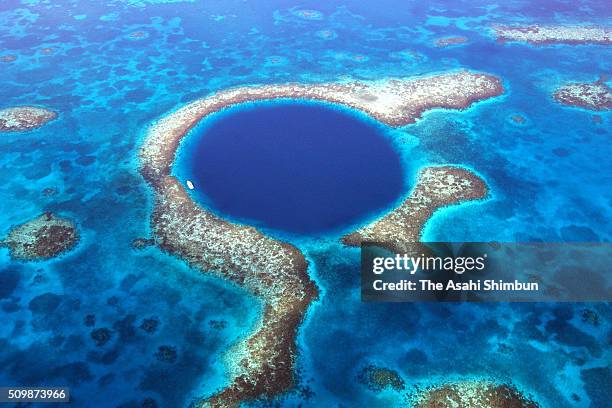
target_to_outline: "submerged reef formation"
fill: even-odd
[[[145,179],[153,181],[169,174],[179,143],[189,130],[204,117],[229,106],[247,102],[280,98],[317,100],[341,104],[362,111],[389,126],[402,126],[416,122],[424,111],[436,108],[465,109],[478,101],[501,95],[504,89],[500,79],[491,75],[466,71],[457,72],[412,79],[389,79],[373,82],[354,82],[313,85],[296,84],[270,85],[229,89],[191,103],[158,122],[151,130],[141,153],[142,164],[141,171]]]
[[[421,392],[413,398],[413,404],[415,408],[536,408],[540,405],[521,394],[515,387],[505,384],[497,384],[485,381],[466,381],[461,382],[445,384],[427,389]]]
[[[0,132],[25,131],[37,128],[56,118],[57,114],[54,112],[43,108],[28,106],[22,106],[20,107],[14,107],[0,110]]]
[[[8,247],[10,253],[12,258],[20,260],[41,260],[55,257],[71,249],[78,243],[79,237],[76,225],[70,220],[59,217],[51,213],[47,212],[34,219],[27,222],[12,229],[5,240],[0,242],[0,245]]]
[[[139,250],[144,249],[150,246],[155,245],[155,240],[151,238],[147,238],[139,237],[134,239],[133,238],[131,245],[133,249]]]
[[[453,37],[448,37],[440,38],[435,41],[435,45],[438,47],[447,47],[449,46],[463,44],[468,42],[468,38],[461,36],[457,36]]]
[[[612,89],[606,83],[603,77],[597,81],[592,83],[572,83],[562,86],[554,92],[553,97],[556,101],[564,105],[579,107],[596,111],[612,110]]]
[[[154,333],[157,329],[160,323],[158,318],[154,316],[152,317],[143,319],[142,323],[139,327],[144,331],[149,334]]]
[[[327,40],[331,40],[337,38],[337,34],[334,30],[328,29],[324,29],[316,32],[316,36],[322,39]]]
[[[388,388],[398,391],[405,389],[405,384],[403,380],[397,372],[391,369],[372,365],[368,365],[362,369],[357,378],[359,382],[367,386],[371,391],[381,391]]]
[[[603,44],[608,45],[612,44],[612,28],[608,27],[594,26],[573,26],[553,25],[549,26],[529,25],[527,26],[495,26],[494,30],[499,42],[526,42],[532,44]]]
[[[439,208],[466,201],[484,198],[488,191],[486,184],[481,178],[464,168],[458,167],[445,166],[441,167],[429,167],[422,170],[418,176],[416,184],[409,197],[397,208],[382,218],[354,232],[343,237],[341,241],[350,246],[358,246],[364,241],[385,243],[392,246],[392,250],[402,253],[410,253],[413,248],[414,243],[419,241],[424,225],[434,212]]]
[[[298,10],[293,10],[292,13],[294,15],[307,20],[322,20],[324,16],[323,17],[323,13],[317,10],[305,9],[300,9]]]
[[[526,122],[526,118],[523,116],[519,114],[515,114],[510,117],[510,118],[513,123],[520,125],[524,124]]]
[[[93,330],[90,334],[91,338],[95,341],[97,347],[101,347],[103,346],[111,340],[112,336],[112,332],[110,329],[103,327],[104,328],[100,328]]]
[[[287,390],[294,382],[294,361],[296,333],[309,305],[318,295],[318,289],[307,273],[307,262],[300,250],[293,246],[265,235],[253,227],[231,223],[198,206],[178,179],[171,175],[171,170],[180,142],[199,121],[210,114],[240,103],[281,98],[320,100],[355,108],[390,126],[400,126],[415,122],[425,110],[436,108],[465,109],[473,103],[503,93],[501,81],[491,75],[463,71],[414,79],[390,79],[373,82],[332,83],[315,85],[293,84],[244,87],[225,90],[189,104],[173,112],[150,127],[140,154],[142,176],[154,190],[155,204],[151,220],[154,239],[160,248],[183,259],[195,268],[232,281],[263,301],[263,314],[253,333],[232,350],[230,384],[208,399],[200,401],[199,406],[234,407],[247,400],[273,396]],[[426,182],[423,188],[441,188],[440,197],[432,192],[427,196],[441,201],[456,202],[474,196],[481,196],[486,189],[477,183],[478,179],[465,170],[450,168],[443,175],[433,169],[435,182]]]
[[[7,63],[12,62],[13,62],[18,58],[14,55],[3,55],[1,56],[0,57],[0,62],[5,62]]]
[[[127,37],[134,40],[138,40],[147,38],[149,34],[145,31],[137,31],[130,33]]]
[[[177,358],[177,351],[175,347],[170,346],[166,345],[158,346],[158,351],[154,355],[158,361],[168,363],[172,363],[176,362]]]
[[[307,262],[299,250],[291,245],[269,238],[252,227],[229,223],[200,208],[191,198],[176,178],[167,175],[160,179],[150,179],[156,191],[156,204],[152,219],[152,227],[159,246],[164,250],[185,259],[193,267],[229,280],[243,287],[263,301],[264,313],[253,334],[237,346],[232,353],[235,358],[232,362],[231,384],[208,401],[210,406],[237,406],[241,401],[277,394],[289,388],[293,383],[293,356],[295,352],[295,334],[310,302],[318,296],[318,290],[306,272]]]

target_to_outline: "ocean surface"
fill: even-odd
[[[181,180],[190,180],[196,187],[192,195],[206,207],[225,217],[244,223],[301,235],[311,235],[331,232],[354,226],[356,222],[384,215],[391,204],[398,202],[407,186],[403,184],[404,170],[383,125],[365,116],[330,104],[290,101],[253,103],[216,113],[217,118],[209,117],[185,141],[180,151],[175,173]]]
[[[396,370],[409,387],[469,377],[512,382],[547,407],[606,407],[610,401],[612,312],[609,304],[365,304],[359,300],[359,251],[339,245],[341,232],[361,225],[408,195],[419,167],[449,163],[469,167],[484,178],[492,190],[489,199],[440,210],[427,225],[423,239],[457,241],[609,241],[612,237],[612,114],[603,111],[600,124],[589,111],[556,105],[550,94],[565,82],[592,81],[612,72],[612,48],[604,46],[497,44],[489,28],[495,24],[610,24],[610,1],[376,1],[307,1],[1,0],[0,5],[0,56],[15,55],[14,62],[0,62],[0,108],[36,104],[59,112],[58,119],[32,132],[0,134],[0,238],[13,227],[49,210],[75,219],[82,236],[77,248],[56,260],[28,263],[11,261],[7,249],[0,249],[0,386],[70,385],[73,407],[139,407],[153,399],[159,407],[184,407],[228,383],[223,353],[252,330],[262,310],[259,302],[240,289],[191,269],[185,263],[154,248],[132,250],[131,239],[148,235],[153,196],[138,173],[138,152],[149,124],[185,103],[231,86],[288,82],[315,82],[419,75],[464,68],[491,73],[503,79],[505,94],[463,111],[432,110],[415,124],[397,129],[377,129],[382,142],[368,139],[374,154],[400,158],[386,170],[395,181],[386,193],[329,230],[323,226],[306,234],[301,220],[288,217],[269,232],[300,247],[310,262],[309,272],[321,289],[321,298],[312,305],[298,335],[297,387],[271,404],[289,407],[401,407],[405,392],[371,390],[358,379],[363,368],[371,364]],[[468,44],[439,49],[434,43],[438,37],[467,36]],[[325,111],[366,132],[367,125],[349,113]],[[347,147],[335,157],[352,167],[359,147]],[[597,326],[582,318],[586,309],[600,317]],[[200,139],[225,150],[230,141]],[[222,174],[221,162],[205,170]],[[177,173],[191,170],[182,160]],[[247,217],[266,222],[261,212]],[[511,119],[514,114],[527,119],[519,124]],[[328,143],[348,142],[350,134]],[[278,142],[293,149],[292,138]],[[175,358],[159,358],[171,349]],[[58,191],[53,195],[42,194],[48,187]],[[244,154],[246,146],[237,146],[234,152]],[[249,110],[222,114],[247,115]]]

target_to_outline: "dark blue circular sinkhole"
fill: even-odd
[[[355,223],[387,207],[401,196],[404,185],[403,169],[397,154],[384,134],[385,127],[359,113],[325,104],[295,101],[249,103],[228,109],[205,120],[204,126],[196,128],[181,153],[188,178],[193,182],[195,199],[219,213],[254,225],[300,234],[311,234],[337,230]]]

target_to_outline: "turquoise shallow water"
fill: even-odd
[[[196,396],[208,395],[226,382],[223,352],[253,328],[259,312],[258,302],[237,289],[189,269],[184,263],[152,248],[137,252],[130,247],[131,239],[147,235],[152,196],[137,171],[137,155],[147,124],[182,104],[228,86],[294,81],[312,82],[416,75],[461,68],[484,71],[502,77],[507,93],[463,112],[433,110],[417,123],[388,134],[409,171],[405,183],[412,185],[417,168],[431,164],[461,164],[476,170],[492,188],[489,200],[439,211],[427,226],[424,237],[431,240],[570,241],[610,241],[612,204],[610,148],[610,113],[601,113],[602,123],[594,122],[592,112],[555,105],[550,92],[566,81],[592,81],[612,71],[610,47],[497,45],[487,29],[493,23],[607,23],[611,17],[608,2],[417,2],[381,1],[375,8],[365,2],[313,2],[65,1],[7,0],[0,2],[0,56],[16,55],[15,62],[0,62],[0,108],[31,103],[57,110],[60,118],[32,132],[3,134],[0,140],[0,234],[48,209],[76,219],[84,237],[76,249],[62,258],[46,262],[22,263],[10,261],[7,250],[0,250],[0,385],[72,385],[73,406],[141,406],[147,397],[163,407],[185,406]],[[311,271],[322,290],[321,299],[312,307],[299,336],[298,387],[278,401],[281,406],[389,406],[403,400],[403,392],[369,390],[356,379],[363,366],[374,364],[395,369],[409,386],[463,376],[511,380],[550,407],[604,407],[609,398],[611,315],[609,304],[453,305],[362,304],[359,300],[358,251],[337,245],[338,232],[307,237],[276,234],[302,247],[311,262]],[[438,48],[432,44],[437,37],[462,34],[470,40],[465,46]],[[111,330],[111,340],[98,347],[90,334],[101,327]],[[162,345],[176,349],[175,362],[159,361],[155,355]],[[596,310],[601,323],[594,327],[581,319],[585,308]],[[152,334],[140,328],[142,320],[153,317],[160,323]],[[521,126],[509,119],[518,113],[527,120]],[[86,315],[95,315],[95,326],[85,325]],[[44,188],[56,188],[56,195],[44,196]],[[301,9],[318,9],[304,19]]]

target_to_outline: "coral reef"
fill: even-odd
[[[498,26],[494,27],[495,34],[499,42],[525,42],[533,44],[552,44],[556,43],[571,44],[603,44],[608,45],[612,44],[612,29],[608,27],[588,26],[548,26],[530,25],[528,26]]]
[[[90,327],[96,326],[95,325],[96,319],[95,315],[91,314],[89,314],[85,316],[84,321],[83,321],[85,326]]]
[[[320,11],[316,10],[304,9],[299,9],[301,10],[296,10],[292,12],[294,15],[302,18],[308,20],[319,20],[323,19],[323,15]]]
[[[149,318],[144,318],[140,326],[141,329],[150,334],[155,332],[157,329],[159,325],[159,319],[157,317],[153,317]]]
[[[61,296],[53,293],[48,292],[37,296],[32,299],[29,303],[28,307],[30,311],[34,314],[44,314],[56,310],[60,305],[62,301]]]
[[[146,179],[154,181],[169,173],[179,143],[189,130],[204,117],[229,106],[252,101],[282,98],[308,99],[336,103],[357,109],[390,126],[401,126],[413,123],[426,111],[434,108],[465,109],[475,102],[500,95],[504,90],[500,80],[491,75],[466,71],[451,73],[413,79],[390,79],[374,82],[355,82],[314,85],[291,84],[236,88],[220,92],[187,105],[157,122],[151,129],[141,152],[141,172]]]
[[[55,257],[71,249],[78,243],[79,237],[76,225],[71,221],[67,219],[59,217],[50,212],[46,212],[38,217],[12,229],[5,240],[0,242],[0,245],[8,247],[10,253],[12,258],[20,260],[41,260]]]
[[[131,39],[137,40],[146,38],[148,37],[148,33],[144,31],[136,31],[131,33],[127,36]]]
[[[540,405],[524,396],[513,386],[505,384],[496,384],[485,381],[467,381],[461,382],[445,384],[427,389],[418,393],[412,400],[414,408],[536,408]]]
[[[600,318],[598,313],[594,310],[589,308],[585,308],[584,310],[583,308],[581,315],[582,321],[591,325],[596,326],[596,327],[600,325]]]
[[[26,131],[37,128],[56,118],[57,114],[54,112],[43,108],[28,106],[22,106],[20,107],[14,107],[0,110],[0,132]]]
[[[171,363],[176,362],[177,356],[177,352],[175,347],[170,346],[166,345],[161,345],[163,346],[158,347],[158,351],[154,354],[157,360],[162,362]]]
[[[564,105],[570,106],[574,106],[596,111],[612,110],[612,89],[606,84],[604,76],[597,81],[592,83],[572,83],[562,86],[554,92],[553,97],[556,101]]]
[[[487,194],[488,188],[482,179],[466,169],[459,167],[444,166],[442,167],[429,167],[421,170],[415,186],[410,195],[400,206],[382,218],[354,232],[343,237],[342,240],[346,245],[359,246],[362,241],[378,242],[390,245],[392,250],[402,253],[409,253],[422,248],[413,246],[419,241],[424,224],[438,208],[466,201],[484,198]]]
[[[448,37],[440,38],[435,41],[435,45],[438,47],[447,47],[449,46],[463,44],[468,42],[468,38],[461,36],[456,36],[452,37]]]
[[[362,369],[358,376],[358,381],[366,385],[370,389],[374,391],[381,391],[387,388],[393,389],[397,391],[401,391],[405,388],[405,384],[403,380],[396,371],[387,368],[374,366],[375,365],[368,365]]]
[[[42,192],[44,196],[48,197],[56,195],[58,192],[58,190],[54,188],[44,188]]]
[[[146,238],[141,237],[133,239],[131,245],[133,249],[137,249],[138,250],[144,249],[155,244],[155,240],[151,238]]]
[[[316,32],[317,37],[318,37],[325,40],[329,40],[337,38],[337,34],[335,31],[328,29],[324,29]]]
[[[94,330],[90,333],[91,338],[95,341],[97,347],[99,347],[104,346],[107,342],[111,340],[112,336],[112,332],[110,329],[106,328],[99,328]]]
[[[197,206],[181,183],[170,173],[179,144],[193,126],[210,114],[240,103],[281,98],[317,100],[340,104],[357,109],[390,126],[402,126],[414,122],[427,110],[434,108],[465,109],[475,102],[501,94],[503,90],[500,79],[486,74],[461,71],[413,79],[389,79],[373,82],[330,83],[315,85],[294,84],[242,87],[222,91],[184,106],[158,121],[150,127],[140,154],[142,175],[155,192],[155,205],[151,219],[154,238],[161,249],[183,259],[197,269],[227,279],[244,288],[263,301],[263,315],[253,333],[232,350],[230,384],[208,399],[198,402],[199,406],[234,407],[246,400],[273,396],[285,391],[294,384],[295,335],[309,305],[318,295],[318,289],[307,273],[307,263],[302,253],[295,247],[267,236],[251,226],[233,224]],[[443,188],[439,193],[425,192],[439,202],[455,202],[483,195],[486,189],[475,176],[465,170],[448,168],[444,175],[424,184],[424,188]]]
[[[209,326],[213,329],[218,330],[222,330],[226,328],[227,326],[227,321],[223,320],[210,320],[209,322]]]
[[[157,408],[158,406],[157,402],[152,398],[145,398],[142,402],[141,407],[144,408]]]
[[[9,63],[9,62],[13,62],[18,58],[14,55],[10,54],[8,55],[4,55],[0,56],[0,62],[4,62]]]

